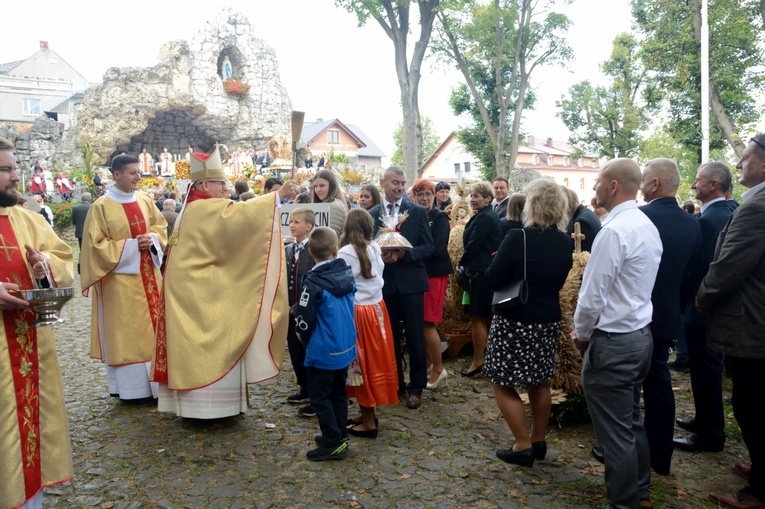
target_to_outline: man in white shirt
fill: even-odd
[[[572,335],[576,345],[584,354],[582,377],[584,391],[596,434],[605,456],[605,480],[611,508],[632,508],[650,504],[650,459],[644,424],[639,407],[641,386],[649,370],[653,343],[649,326],[653,311],[651,296],[662,253],[662,243],[656,227],[637,207],[636,198],[642,179],[640,168],[631,159],[621,158],[609,161],[600,171],[594,188],[598,205],[609,211],[609,216],[595,240],[591,257],[584,272]]]

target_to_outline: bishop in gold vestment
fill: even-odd
[[[17,288],[28,289],[33,287],[33,278],[39,278],[38,270],[29,264],[40,264],[39,258],[43,257],[55,284],[62,287],[71,286],[74,280],[71,248],[59,239],[40,215],[15,206],[15,188],[19,178],[10,142],[0,138],[0,313],[2,320],[0,331],[0,508],[42,506],[42,487],[72,480],[71,449],[67,425],[61,376],[54,343],[50,327],[33,328],[35,314],[11,292]]]
[[[155,356],[152,363],[153,379],[159,382],[159,410],[190,418],[209,419],[236,415],[247,410],[247,383],[256,383],[276,376],[279,372],[285,349],[288,313],[284,254],[276,193],[245,202],[232,202],[227,197],[225,175],[217,148],[209,157],[204,154],[192,154],[190,174],[194,183],[181,214],[177,219],[171,240],[166,267]]]
[[[81,257],[81,278],[83,293],[92,296],[91,336],[91,357],[106,362],[109,393],[124,400],[132,400],[156,397],[156,386],[149,383],[149,369],[154,343],[161,279],[159,269],[163,256],[163,248],[166,244],[166,220],[148,195],[136,191],[140,176],[139,162],[135,156],[122,155],[115,158],[112,167],[115,183],[106,193],[91,206],[84,227]]]

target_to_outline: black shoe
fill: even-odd
[[[465,369],[461,370],[460,373],[463,376],[471,378],[477,375],[482,373],[484,365],[485,364],[481,364],[481,365],[474,369],[469,371]]]
[[[659,466],[652,463],[651,466],[652,470],[656,473],[662,476],[666,476],[670,475],[670,466]]]
[[[591,453],[594,458],[599,462],[603,464],[605,463],[605,461],[604,452],[602,448],[598,446],[591,448]]]
[[[535,459],[533,447],[520,451],[514,451],[513,449],[501,450],[496,450],[496,456],[506,463],[515,464],[526,467],[532,467]]]
[[[131,399],[120,399],[121,403],[129,405],[142,405],[156,402],[157,400],[151,396],[150,397]]]
[[[311,450],[306,453],[306,458],[312,461],[339,460],[346,458],[348,447],[348,441],[342,441],[339,446],[333,447],[320,446],[315,449]]]
[[[362,421],[356,421],[351,418],[348,418],[346,422],[346,427],[349,427],[358,425],[362,424]],[[378,418],[376,417],[375,416],[374,420],[376,427],[378,424]]]
[[[348,433],[353,436],[364,438],[376,439],[378,435],[378,429],[376,428],[369,430],[356,430],[352,427],[348,428]]]
[[[695,418],[687,419],[681,418],[677,418],[676,421],[677,425],[682,429],[692,433],[698,433],[698,426],[696,422]]]
[[[314,417],[316,414],[315,410],[314,410],[310,404],[300,408],[298,411],[302,416],[309,417]]]
[[[546,441],[543,441],[536,442],[532,442],[532,447],[534,454],[535,459],[540,460],[544,460],[546,455],[547,449]]]
[[[667,363],[668,368],[674,371],[684,373],[689,373],[690,371],[688,362],[681,362],[676,361]]]
[[[721,452],[723,449],[723,445],[716,446],[705,441],[694,434],[689,437],[675,438],[673,441],[675,447],[681,450],[689,452]]]
[[[290,404],[303,404],[308,402],[309,400],[308,396],[304,392],[300,391],[288,397],[286,401]]]

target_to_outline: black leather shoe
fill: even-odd
[[[482,364],[476,368],[472,370],[469,371],[465,369],[461,370],[460,373],[463,376],[471,378],[477,375],[482,373],[484,365]]]
[[[698,433],[698,427],[695,418],[686,419],[682,418],[677,418],[676,421],[677,425],[682,429],[692,433]]]
[[[364,438],[376,439],[378,435],[378,428],[367,430],[356,430],[352,427],[348,429],[348,433],[353,436],[357,437]]]
[[[547,449],[546,441],[542,440],[544,441],[535,442],[531,443],[534,454],[536,460],[544,460],[546,455]]]
[[[691,435],[690,437],[676,438],[673,441],[675,447],[681,450],[689,452],[719,452],[723,450],[723,445],[717,446],[704,441],[705,440],[700,439],[698,435]]]
[[[604,453],[602,448],[598,446],[591,448],[591,453],[594,458],[599,462],[603,464],[605,463]]]
[[[533,447],[520,451],[515,451],[511,448],[506,450],[497,450],[496,455],[498,458],[507,463],[528,467],[532,467],[535,459]]]

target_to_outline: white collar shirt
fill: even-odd
[[[657,229],[644,213],[640,211],[634,201],[627,201],[616,206],[609,212],[607,220],[593,242],[591,256],[585,269],[574,319],[574,326],[579,341],[589,341],[595,329],[610,333],[626,333],[635,331],[650,324],[653,311],[651,296],[663,250],[661,240]]]
[[[723,197],[718,197],[703,204],[700,208],[700,214],[702,214],[713,204],[720,201],[724,201],[726,199]]]
[[[742,201],[746,201],[756,194],[758,192],[764,188],[765,188],[765,182],[763,182],[751,188],[747,191],[742,194]]]
[[[394,215],[400,212],[401,207],[403,198],[400,199],[395,202],[393,202],[394,206],[392,213],[390,211],[389,205],[392,203],[383,198],[382,203],[383,207],[385,210],[385,214]]]

